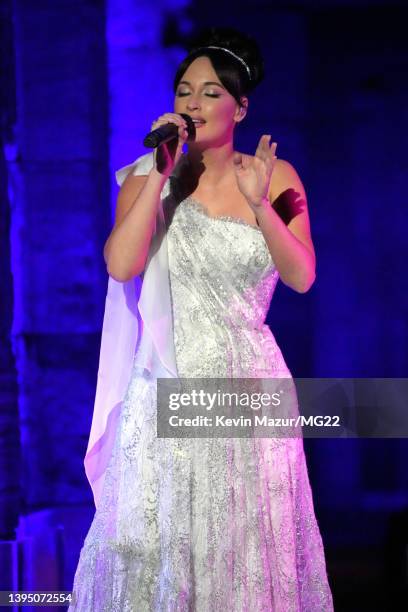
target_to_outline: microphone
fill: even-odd
[[[143,143],[145,147],[155,148],[164,143],[174,138],[178,138],[178,128],[180,127],[173,123],[167,123],[152,131],[145,137]],[[193,140],[196,134],[196,129],[193,121],[190,116],[184,113],[180,113],[180,116],[184,118],[187,122],[188,140]]]

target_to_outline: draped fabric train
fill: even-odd
[[[168,266],[167,241],[163,208],[163,202],[170,192],[168,180],[164,186],[156,220],[154,232],[144,274],[125,282],[118,282],[109,275],[101,342],[100,357],[93,417],[87,450],[84,462],[86,474],[92,488],[96,507],[98,506],[104,481],[104,476],[111,453],[116,429],[134,361],[155,378],[177,377],[177,371],[174,348]],[[121,186],[127,175],[131,172],[136,175],[147,175],[154,164],[152,154],[145,154],[116,172],[117,183]],[[176,176],[177,168],[172,175]]]

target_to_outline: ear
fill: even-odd
[[[244,96],[241,97],[241,102],[242,106],[237,105],[237,111],[236,109],[235,119],[237,123],[238,123],[244,119],[247,113],[248,107],[248,98]]]

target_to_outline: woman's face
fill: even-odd
[[[225,89],[217,75],[208,57],[200,56],[191,63],[179,82],[175,95],[174,108],[174,113],[185,113],[194,118],[201,118],[205,120],[204,124],[196,125],[196,135],[193,146],[207,145],[218,146],[232,140],[236,123],[244,118],[246,111],[240,112],[240,108],[234,97]],[[192,142],[188,142],[191,147]]]

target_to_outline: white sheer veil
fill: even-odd
[[[96,392],[91,429],[84,463],[86,475],[92,488],[96,508],[101,496],[106,470],[112,450],[120,412],[134,364],[141,367],[146,376],[166,378],[177,376],[174,346],[166,230],[163,208],[163,200],[171,195],[169,178],[163,187],[154,230],[144,274],[125,282],[119,282],[109,276],[103,323]],[[135,175],[147,175],[153,165],[153,153],[146,153],[115,173],[118,185],[121,185],[130,171]],[[177,173],[177,165],[172,174]]]

